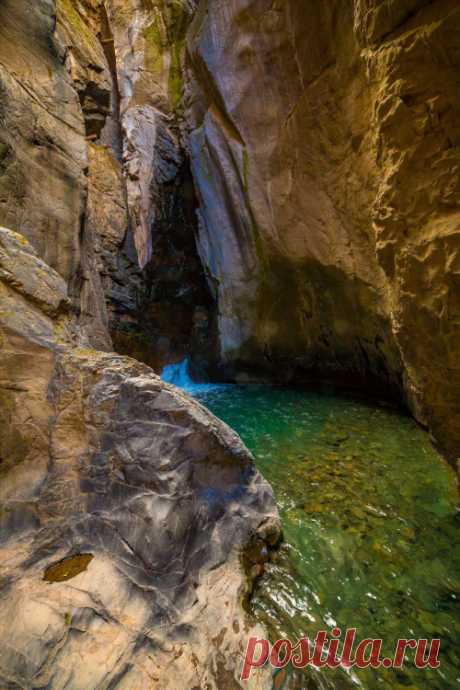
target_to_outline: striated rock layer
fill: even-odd
[[[0,6],[0,222],[23,233],[47,262],[67,281],[72,302],[89,344],[105,350],[113,349],[131,354],[159,368],[167,358],[178,359],[193,351],[197,364],[206,367],[216,359],[214,301],[208,289],[195,245],[196,199],[187,161],[180,139],[176,112],[181,91],[179,57],[189,13],[178,1],[167,7],[161,2],[82,0],[40,0],[36,3],[14,0]]]
[[[272,491],[254,468],[252,458],[235,433],[180,391],[163,383],[147,366],[120,356],[78,347],[78,327],[70,314],[65,281],[39,258],[22,235],[0,228],[0,614],[0,684],[1,688],[118,689],[153,688],[176,690],[236,688],[248,635],[262,632],[249,626],[240,604],[248,586],[241,559],[244,554],[253,575],[258,574],[267,555],[267,547],[278,539],[279,527]],[[269,671],[261,671],[248,688],[271,687]]]
[[[201,0],[188,36],[188,90],[189,149],[200,200],[200,253],[219,303],[219,334],[222,355],[233,375],[243,372],[297,381],[314,377],[340,379],[367,385],[377,381],[406,399],[418,420],[429,426],[446,451],[457,457],[460,445],[460,283],[460,8],[457,0],[326,0],[322,1]]]

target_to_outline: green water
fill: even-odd
[[[460,546],[457,492],[453,472],[433,449],[426,433],[409,418],[389,408],[338,397],[300,391],[259,386],[217,386],[203,389],[194,395],[239,433],[256,458],[257,465],[274,488],[283,522],[285,543],[261,580],[251,604],[254,616],[266,625],[272,638],[287,636],[294,639],[336,626],[357,628],[357,637],[383,638],[383,654],[392,657],[397,638],[441,638],[441,667],[436,670],[417,670],[412,663],[412,651],[403,669],[355,670],[310,669],[276,679],[276,686],[299,690],[365,688],[369,690],[443,690],[460,687]]]

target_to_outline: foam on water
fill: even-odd
[[[217,391],[226,387],[224,384],[213,384],[194,381],[190,374],[190,365],[188,357],[181,362],[165,366],[161,374],[161,379],[167,383],[172,384],[193,395],[204,394],[208,392]]]

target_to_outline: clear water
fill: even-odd
[[[358,638],[383,638],[383,654],[392,656],[397,638],[441,638],[441,667],[437,670],[417,670],[409,661],[402,670],[388,669],[352,671],[321,669],[277,677],[274,686],[299,690],[365,688],[369,690],[443,690],[460,687],[460,541],[455,480],[453,472],[431,446],[427,434],[410,419],[389,408],[340,397],[291,389],[262,386],[195,386],[189,381],[188,390],[240,434],[255,456],[259,468],[274,488],[283,522],[285,543],[261,580],[251,604],[254,615],[266,625],[272,638],[310,636],[334,626],[357,628]]]

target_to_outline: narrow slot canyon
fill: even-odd
[[[460,7],[455,0],[39,0],[2,0],[0,16],[0,690],[441,690],[458,688],[460,567],[458,476],[460,448]],[[321,630],[327,641],[316,661],[300,664],[300,650],[310,653]],[[356,631],[355,664],[344,663],[345,633]],[[437,664],[419,661],[422,640],[437,648]],[[277,654],[277,639],[289,652]]]

